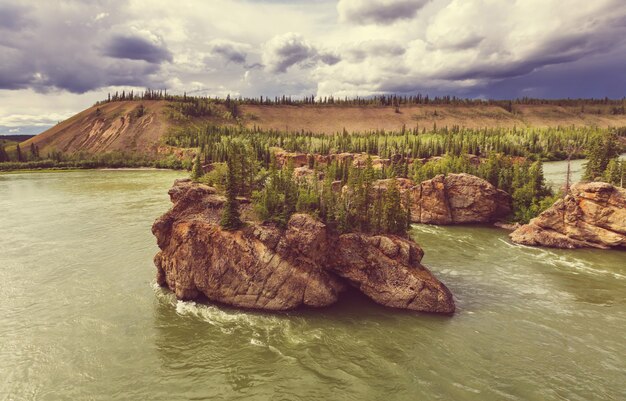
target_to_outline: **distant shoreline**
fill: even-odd
[[[182,171],[184,170],[170,169],[166,168],[146,167],[123,167],[119,168],[52,168],[30,169],[0,170],[0,175],[5,174],[30,173],[43,173],[66,172],[93,171],[98,171],[96,170],[105,171]]]

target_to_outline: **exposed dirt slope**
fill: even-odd
[[[432,129],[435,124],[440,128],[446,126],[451,127],[455,125],[470,128],[499,127],[537,127],[576,126],[595,126],[602,127],[626,125],[626,115],[610,115],[610,106],[588,106],[583,113],[580,107],[566,107],[547,105],[514,105],[511,113],[497,106],[420,105],[401,107],[398,114],[393,107],[365,106],[361,107],[345,106],[242,106],[243,114],[246,118],[246,125],[283,130],[305,130],[330,133],[340,131],[344,128],[349,131],[363,131],[379,129],[398,130],[404,125],[411,128],[416,126]]]
[[[598,126],[626,126],[626,115],[611,115],[609,106],[597,105],[564,107],[549,105],[514,105],[512,113],[496,106],[426,105],[414,106],[402,106],[397,113],[393,107],[308,105],[296,106],[266,106],[244,105],[239,108],[243,124],[249,127],[256,126],[266,129],[273,129],[295,131],[303,130],[321,133],[333,133],[345,129],[349,131],[363,131],[379,129],[398,130],[404,126],[432,129],[435,124],[439,127],[456,125],[471,128],[496,127],[515,127]],[[126,101],[110,103],[88,109],[25,142],[28,147],[32,141],[38,145],[43,154],[52,150],[72,154],[80,151],[95,153],[119,150],[152,154],[157,153],[161,139],[176,122],[169,119],[167,114],[167,101]],[[145,115],[138,117],[136,111],[140,104],[145,105]],[[225,120],[215,120],[217,124]]]
[[[166,134],[170,124],[164,113],[167,102],[161,101],[152,101],[134,102],[113,102],[106,104],[92,107],[60,123],[41,134],[25,142],[28,146],[32,142],[39,146],[41,154],[55,150],[69,154],[79,152],[96,153],[114,151],[122,151],[155,154],[157,150],[160,138]],[[140,105],[144,105],[144,113],[139,118],[137,109]]]

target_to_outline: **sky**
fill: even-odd
[[[36,134],[105,98],[109,92],[150,88],[197,95],[230,96],[368,96],[382,93],[448,95],[472,98],[507,98],[528,97],[559,98],[598,97],[623,98],[626,94],[626,0],[201,0],[45,0],[0,0],[0,134]]]

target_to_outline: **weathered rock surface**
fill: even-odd
[[[341,235],[336,244],[334,257],[330,264],[330,269],[335,273],[343,278],[377,303],[391,307],[433,312],[449,313],[454,311],[453,298],[449,290],[424,267],[420,263],[423,252],[415,243],[402,238],[391,236],[371,236],[353,233]]]
[[[471,174],[457,174],[439,175],[430,180],[417,184],[410,180],[400,178],[396,179],[402,194],[410,190],[410,203],[411,219],[414,223],[437,224],[445,225],[452,224],[490,223],[511,213],[511,198],[509,194],[497,188],[487,181]],[[384,188],[389,184],[389,180],[381,180],[375,183],[375,187]]]
[[[574,248],[589,247],[605,249],[610,248],[626,248],[626,189],[618,188],[606,183],[597,182],[575,184],[565,198],[559,200],[551,207],[542,213],[528,224],[521,227],[510,234],[512,241],[519,244],[560,248]]]
[[[452,293],[420,263],[423,252],[413,241],[395,236],[355,234],[337,235],[311,216],[302,214],[293,215],[285,230],[272,226],[248,223],[244,229],[231,232],[222,230],[218,223],[224,198],[216,194],[213,188],[181,180],[169,191],[174,207],[154,222],[153,231],[160,249],[155,258],[158,284],[171,288],[179,299],[188,300],[202,298],[239,307],[270,310],[287,310],[302,306],[321,307],[337,302],[340,292],[348,285],[352,285],[380,304],[392,307],[430,312],[453,313],[455,308]]]

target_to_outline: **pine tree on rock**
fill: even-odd
[[[226,201],[224,205],[220,225],[226,230],[235,230],[241,227],[243,224],[240,218],[238,207],[238,203],[236,199],[236,192],[237,194],[236,183],[234,177],[234,172],[233,163],[227,161],[227,165],[226,196]]]
[[[200,152],[198,152],[195,157],[194,162],[191,173],[191,176],[192,180],[197,181],[202,175],[202,168],[200,158]]]

